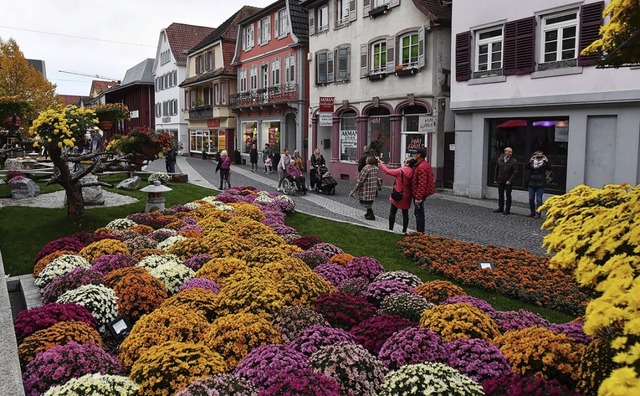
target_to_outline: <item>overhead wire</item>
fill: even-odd
[[[138,46],[145,47],[156,48],[156,46],[136,43],[123,42],[111,40],[96,38],[81,36],[60,33],[40,31],[39,30],[20,28],[0,25],[0,28],[10,29],[29,32],[58,36],[65,37],[87,40],[105,42],[117,44]]]

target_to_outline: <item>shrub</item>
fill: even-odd
[[[377,307],[380,307],[383,300],[390,296],[402,294],[417,294],[412,287],[398,280],[378,280],[370,283],[364,293],[366,299]]]
[[[130,370],[133,365],[143,353],[153,346],[156,346],[168,341],[172,341],[188,343],[195,343],[200,341],[202,336],[209,326],[207,319],[202,314],[179,307],[160,307],[149,314],[142,316],[131,329],[130,333],[120,346],[119,357],[125,369]]]
[[[103,327],[118,316],[117,305],[116,301],[117,297],[112,289],[102,285],[84,285],[76,289],[70,290],[64,293],[56,302],[65,303],[71,302],[79,304],[88,309],[96,320],[102,332]]]
[[[560,324],[556,324],[554,323],[547,326],[547,328],[557,333],[565,334],[566,335],[573,340],[579,342],[583,344],[589,344],[593,339],[585,334],[583,330],[583,321],[574,321],[566,323]]]
[[[48,391],[44,393],[44,396],[86,395],[99,396],[111,396],[115,395],[126,396],[132,396],[137,395],[138,385],[125,376],[108,374],[90,373],[77,378],[73,378],[62,385],[53,386]]]
[[[389,337],[396,332],[410,326],[411,322],[408,320],[398,316],[382,314],[366,319],[352,327],[349,332],[353,335],[357,342],[362,345],[370,352],[375,355],[378,354],[382,346]]]
[[[261,392],[261,395],[270,396],[339,396],[339,386],[335,380],[325,375],[315,372],[309,368],[293,372],[282,371],[275,375],[272,381],[273,385]]]
[[[434,280],[415,287],[415,291],[420,295],[426,298],[430,303],[439,304],[451,297],[467,296],[465,291],[460,287],[448,281]]]
[[[117,305],[119,314],[127,317],[133,322],[137,321],[142,315],[149,313],[156,309],[168,297],[165,285],[155,277],[145,271],[142,273],[135,273],[123,276],[115,285],[113,289],[117,297]]]
[[[446,348],[448,352],[448,358],[447,365],[470,377],[472,379],[480,383],[493,378],[498,378],[510,375],[512,371],[508,361],[498,347],[483,340],[477,339],[472,339],[460,338],[446,344]]]
[[[242,314],[238,313],[221,317],[212,322],[208,330],[203,336],[203,342],[210,348],[220,353],[229,369],[235,368],[241,360],[257,347],[268,344],[276,344],[281,342],[280,335],[273,325],[263,317],[253,314],[246,313]]]
[[[99,285],[103,284],[102,275],[98,272],[90,268],[78,267],[69,272],[52,279],[42,290],[42,301],[45,303],[54,302],[63,294],[67,291],[77,288],[81,286],[90,284]]]
[[[530,327],[525,329],[508,331],[495,340],[501,351],[509,361],[514,372],[518,374],[529,376],[542,376],[547,379],[556,379],[562,383],[572,386],[577,379],[579,355],[584,345],[573,342],[566,336],[562,334],[556,334],[546,328]]]
[[[220,290],[219,285],[215,282],[205,278],[200,278],[194,277],[189,279],[188,279],[180,286],[179,291],[182,291],[188,289],[195,288],[199,288],[208,290],[212,291],[216,294],[218,294]]]
[[[233,274],[247,271],[249,267],[245,261],[237,258],[232,258],[213,258],[206,263],[195,273],[195,277],[205,278],[216,282],[223,286],[224,280]]]
[[[40,250],[36,255],[33,262],[37,263],[43,258],[48,255],[54,252],[64,250],[76,253],[84,248],[85,244],[77,238],[73,237],[63,237],[51,241],[46,244]]]
[[[176,396],[189,396],[222,395],[245,396],[258,396],[258,390],[251,382],[235,374],[226,374],[216,374],[210,377],[203,379],[199,379],[193,382],[183,390],[177,393]]]
[[[313,268],[314,272],[319,275],[324,279],[332,284],[333,286],[338,287],[345,281],[349,279],[349,275],[348,271],[344,266],[337,264],[320,264]]]
[[[314,309],[318,312],[333,326],[349,330],[355,325],[372,316],[376,313],[376,307],[364,299],[340,292],[336,292],[321,296],[317,299]]]
[[[93,342],[102,347],[102,342],[100,336],[94,328],[84,322],[78,321],[65,321],[56,323],[49,327],[35,332],[24,339],[18,347],[18,354],[23,367],[35,358],[37,354],[53,347],[66,344],[72,341],[83,344],[89,342]]]
[[[271,316],[278,312],[283,306],[283,296],[279,291],[276,283],[268,279],[247,276],[236,281],[232,281],[222,284],[220,303],[220,310],[221,314],[239,313],[247,313],[262,314]]]
[[[319,243],[323,243],[322,238],[315,236],[308,235],[306,236],[302,236],[292,241],[291,244],[298,246],[304,250],[307,250]]]
[[[183,264],[190,268],[194,271],[198,271],[204,264],[213,258],[210,254],[206,253],[202,253],[200,254],[196,254],[184,260]]]
[[[404,365],[420,363],[428,361],[439,362],[447,362],[447,352],[445,345],[440,336],[430,330],[425,328],[408,327],[398,331],[389,337],[381,347],[378,355],[380,360],[391,370],[395,370]]]
[[[26,395],[35,396],[45,393],[51,386],[64,384],[71,379],[94,373],[118,375],[122,373],[122,368],[119,362],[101,348],[93,343],[81,344],[72,341],[64,345],[56,346],[38,354],[26,367],[23,377],[23,381]]]
[[[128,219],[118,218],[120,219],[115,219],[108,223],[105,227],[114,230],[125,230],[128,228],[133,227],[137,225],[137,223],[129,219]]]
[[[321,314],[307,307],[297,306],[285,306],[277,314],[273,322],[275,327],[281,334],[283,341],[290,342],[296,338],[302,331],[314,325],[329,326],[329,324]]]
[[[379,274],[374,280],[375,281],[393,280],[401,282],[407,285],[412,288],[416,287],[423,284],[423,282],[418,276],[407,271],[400,270],[396,271],[386,271]]]
[[[538,314],[521,309],[517,311],[497,311],[493,313],[492,317],[498,325],[501,331],[517,330],[532,326],[545,327],[551,326],[549,322]]]
[[[155,172],[150,175],[149,176],[147,180],[151,185],[155,181],[159,181],[163,184],[166,184],[171,181],[171,176],[164,172]]]
[[[497,324],[485,313],[479,309],[471,305],[463,303],[457,303],[455,304],[435,306],[424,311],[420,320],[420,327],[426,327],[440,335],[444,341],[449,342],[461,337],[468,338],[478,338],[487,341],[491,340],[500,334]]]
[[[361,297],[364,298],[364,294],[370,281],[364,278],[359,277],[357,278],[350,278],[346,280],[338,287],[338,291],[347,294],[357,297]]]
[[[354,258],[354,256],[348,253],[339,253],[341,254],[336,254],[331,257],[327,262],[329,264],[338,264],[342,266],[346,266],[350,260]]]
[[[234,372],[239,375],[250,380],[260,391],[276,384],[275,380],[278,375],[287,374],[292,374],[301,370],[310,368],[307,357],[299,352],[285,346],[272,344],[260,346],[254,349],[239,363]]]
[[[209,322],[220,316],[219,307],[219,295],[212,290],[196,288],[187,288],[172,296],[165,300],[161,306],[162,308],[171,307],[180,307],[205,316]]]
[[[130,377],[135,382],[140,385],[139,393],[141,396],[148,395],[173,395],[197,379],[224,372],[226,367],[222,358],[218,353],[211,351],[206,345],[174,341],[169,341],[162,344],[153,346],[144,352],[132,367]]]
[[[621,368],[620,364],[614,363],[615,352],[610,346],[611,340],[615,337],[609,336],[595,339],[585,347],[580,355],[577,379],[576,391],[584,395],[595,395],[603,382],[616,369]]]
[[[493,318],[495,313],[498,312],[493,306],[486,301],[482,299],[466,295],[461,296],[456,296],[448,298],[441,303],[443,305],[458,303],[466,303],[472,305],[486,313]]]
[[[64,304],[54,303],[47,303],[47,304],[27,310],[20,311],[14,323],[15,331],[18,342],[39,330],[45,329],[59,322],[72,321],[78,321],[83,322],[95,329],[98,327],[95,319],[87,309],[80,305],[73,303]]]
[[[78,255],[83,257],[92,264],[98,257],[107,254],[111,255],[116,254],[128,254],[129,251],[126,245],[122,242],[118,240],[114,239],[104,239],[97,241],[93,242],[83,248],[78,254]]]
[[[176,293],[185,281],[193,277],[195,273],[189,268],[181,264],[170,262],[158,266],[150,270],[150,274],[163,282],[169,295]]]
[[[75,252],[68,250],[58,250],[47,255],[42,258],[38,261],[34,267],[32,274],[33,277],[36,278],[40,275],[41,271],[50,263],[55,259],[64,255],[73,255],[75,256],[77,252]]]
[[[108,273],[117,269],[134,266],[139,261],[132,256],[128,254],[118,254],[116,255],[103,255],[97,258],[91,267],[94,270],[101,273],[102,275],[106,275]]]
[[[544,396],[548,395],[565,396],[579,396],[578,394],[570,390],[567,386],[562,384],[556,380],[549,380],[542,378],[531,377],[518,375],[512,375],[489,380],[483,383],[483,389],[486,396]]]
[[[339,385],[341,395],[352,394],[366,396],[375,396],[379,391],[385,375],[387,371],[383,364],[366,350],[362,346],[348,342],[339,342],[334,344],[323,347],[309,358],[310,363],[315,372],[321,373],[334,379]]]
[[[63,255],[56,258],[47,265],[39,274],[34,281],[35,285],[41,288],[45,287],[48,283],[56,277],[63,275],[78,267],[90,268],[90,264],[87,260],[80,256],[74,255]]]
[[[292,256],[301,260],[306,264],[312,269],[314,269],[319,266],[324,264],[327,262],[326,255],[322,252],[311,250],[304,250],[306,251],[299,252],[292,255]]]
[[[150,271],[155,268],[159,267],[165,264],[181,264],[182,261],[176,255],[170,254],[152,254],[145,257],[138,262],[137,266],[144,268]]]
[[[282,296],[283,300],[283,304],[292,305],[299,305],[312,306],[320,295],[324,295],[332,292],[336,289],[328,282],[315,273],[308,271],[289,271],[278,283],[278,289]],[[274,273],[271,269],[272,265],[268,265],[265,269]]]
[[[354,336],[342,329],[319,325],[313,325],[303,330],[290,342],[288,346],[293,349],[302,353],[308,357],[319,350],[323,346],[331,345],[337,342],[346,341],[356,343]]]
[[[400,368],[396,371],[390,373],[385,379],[381,387],[380,396],[393,396],[403,394],[418,395],[416,394],[451,396],[480,396],[484,395],[482,388],[479,384],[463,374],[452,368],[440,363],[428,362],[420,364],[407,365]]]
[[[424,310],[433,306],[427,299],[419,295],[410,293],[402,293],[389,296],[384,299],[378,312],[378,314],[387,314],[400,316],[409,320],[414,323],[418,323]]]
[[[321,253],[325,256],[325,261],[327,261],[334,255],[344,253],[344,251],[339,247],[335,245],[328,243],[324,242],[320,242],[313,245],[309,250]]]
[[[356,278],[360,277],[365,279],[370,282],[372,281],[385,270],[381,263],[373,257],[364,256],[362,257],[355,257],[347,263],[346,267],[351,278]]]
[[[126,267],[114,270],[105,275],[103,278],[106,286],[113,288],[125,277],[130,276],[148,274],[149,272],[144,268],[136,266],[137,267]]]

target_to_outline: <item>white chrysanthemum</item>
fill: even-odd
[[[151,270],[159,266],[167,263],[182,264],[182,262],[179,257],[173,254],[167,254],[163,255],[150,255],[145,257],[135,265],[148,269],[146,270]]]
[[[407,271],[400,270],[396,271],[388,271],[380,273],[373,281],[394,280],[399,281],[411,287],[415,287],[423,284],[423,282],[418,276]]]
[[[201,204],[193,202],[188,203],[184,204],[184,207],[191,210],[195,210],[199,208],[200,208]]]
[[[295,203],[291,197],[287,195],[278,195],[278,196],[273,199],[288,201],[286,202],[290,203],[288,204],[295,205]]]
[[[136,394],[139,387],[137,384],[126,377],[117,375],[95,373],[93,374],[87,374],[78,378],[73,378],[64,384],[55,386],[49,389],[43,396],[91,395],[94,396],[131,396]]]
[[[185,281],[195,276],[195,272],[185,265],[172,262],[161,265],[149,271],[151,275],[161,280],[165,285],[170,295],[176,293]]]
[[[211,196],[201,199],[204,201],[210,204],[216,208],[217,209],[226,212],[231,212],[235,209],[233,207],[223,202],[217,200],[215,196]]]
[[[387,375],[381,387],[380,396],[392,396],[406,394],[421,394],[451,396],[479,396],[484,395],[482,386],[472,379],[453,368],[441,363],[431,362],[403,366]]]
[[[134,221],[129,219],[123,218],[118,218],[120,219],[115,219],[110,222],[106,225],[106,228],[117,230],[124,230],[130,227],[136,226],[138,224]]]
[[[110,322],[118,316],[117,299],[114,290],[103,285],[98,285],[90,284],[81,286],[75,289],[69,290],[60,296],[56,302],[61,303],[76,303],[88,309],[96,320],[100,326],[100,331],[104,333],[105,325]]]
[[[57,277],[72,271],[74,269],[79,267],[90,268],[91,264],[83,257],[76,255],[63,255],[51,261],[40,273],[34,282],[36,286],[42,288],[48,284],[52,280]]]
[[[155,181],[159,181],[163,184],[165,184],[170,181],[171,181],[171,176],[164,172],[154,172],[148,177],[148,181],[149,183],[153,183]]]
[[[159,243],[158,242],[157,248],[163,250],[167,250],[172,246],[179,241],[185,240],[188,239],[184,236],[180,235],[175,235],[177,236],[172,236],[166,239]]]

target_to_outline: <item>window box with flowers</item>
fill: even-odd
[[[370,73],[367,75],[367,79],[371,81],[373,81],[382,80],[386,78],[386,73],[382,72],[378,72],[374,73]]]
[[[397,65],[395,69],[395,74],[397,77],[410,76],[416,74],[418,70],[417,67],[413,66],[403,65]]]
[[[172,137],[166,132],[159,132],[147,127],[135,127],[124,135],[116,134],[107,146],[107,151],[114,151],[123,154],[141,154],[148,158],[155,159],[159,153],[172,147]]]

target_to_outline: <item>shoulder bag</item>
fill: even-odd
[[[391,194],[391,198],[396,201],[401,201],[403,198],[403,190],[401,189],[400,191],[396,191],[394,186]],[[401,169],[401,173],[402,181],[401,183],[403,187],[404,185],[404,173]],[[395,186],[395,182],[394,185]]]

